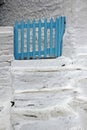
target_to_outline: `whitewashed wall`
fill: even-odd
[[[81,5],[83,6],[82,8],[86,8],[82,5],[87,2],[82,1],[80,6],[79,0],[74,1],[70,0],[65,0],[67,1],[61,0],[53,0],[55,1],[47,0],[35,0],[37,1],[31,0],[22,1],[20,0],[15,1],[13,0],[6,0],[4,5],[0,7],[0,25],[2,26],[4,25],[9,26],[14,25],[15,20],[21,21],[23,18],[26,22],[28,18],[29,19],[37,18],[35,19],[47,17],[49,19],[51,17],[52,17],[56,18],[57,16],[64,15],[66,16],[67,22],[66,21],[67,25],[66,34],[64,41],[64,53],[62,54],[67,55],[69,54],[71,56],[76,53],[77,50],[75,50],[76,41],[76,36],[78,36],[80,32],[81,31],[77,29],[80,28],[80,30],[83,23],[84,25],[84,22],[81,18],[81,22],[79,21],[79,15],[83,14],[82,15],[82,18],[84,13],[84,12],[80,13],[81,7]],[[84,10],[85,11],[86,13],[86,10]],[[67,47],[68,44],[68,49]],[[79,24],[77,23],[79,22]],[[82,31],[84,31],[83,29]],[[66,53],[67,52],[69,53]]]
[[[61,15],[65,15],[67,20],[66,25],[67,27],[64,41],[64,45],[63,47],[64,49],[63,54],[67,56],[68,55],[70,56],[75,55],[80,52],[84,51],[85,53],[86,39],[86,34],[87,30],[86,23],[87,16],[86,15],[87,10],[86,7],[86,0],[53,0],[55,1],[47,0],[35,0],[37,1],[31,0],[24,0],[26,1],[19,0],[13,1],[15,0],[6,0],[4,6],[3,4],[0,8],[0,25],[2,26],[4,25],[9,26],[14,25],[15,20],[21,21],[23,18],[26,22],[28,18],[29,19],[37,18],[35,19],[47,17],[48,19],[51,17],[57,18],[56,17]],[[83,43],[83,48],[81,51],[81,47],[82,43]],[[77,48],[78,46],[78,50]],[[69,53],[66,53],[67,52]],[[84,43],[83,42],[84,41]]]
[[[16,19],[20,20],[23,19],[27,20],[28,18],[32,19],[33,18],[37,18],[35,19],[46,17],[48,18],[57,16],[62,15],[66,16],[67,21],[66,22],[66,29],[65,34],[63,40],[63,55],[59,59],[51,61],[46,62],[41,60],[41,62],[37,61],[33,63],[32,62],[13,62],[13,31],[12,27],[0,27],[0,93],[1,97],[0,104],[0,130],[14,130],[12,129],[19,130],[49,130],[64,130],[65,128],[69,130],[76,130],[80,129],[80,127],[84,129],[87,128],[87,112],[86,114],[87,106],[86,94],[87,74],[87,37],[86,39],[87,31],[87,9],[86,4],[87,6],[87,0],[53,0],[55,1],[47,0],[24,0],[26,1],[18,0],[17,1],[11,0],[6,0],[5,4],[0,7],[0,26],[4,25],[9,26],[13,25]],[[15,105],[11,108],[11,101],[15,100]],[[12,66],[10,65],[12,61]]]

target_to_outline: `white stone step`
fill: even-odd
[[[35,91],[29,92],[26,91],[26,92],[15,94],[14,92],[14,96],[15,108],[27,109],[32,110],[38,109],[42,109],[42,110],[46,108],[49,108],[57,106],[57,108],[59,104],[59,106],[62,105],[67,104],[68,101],[69,103],[69,101],[73,96],[75,89],[74,89],[71,87],[68,86],[64,88],[59,88],[59,91],[58,89],[54,90],[56,89],[52,90],[54,89],[50,90],[52,89],[48,90],[39,91],[33,92]]]
[[[29,120],[28,117],[24,118],[20,118],[22,117],[20,115],[19,118],[15,116],[13,120],[14,120],[12,124],[13,124],[13,126],[14,130],[64,130],[66,127],[66,129],[68,128],[70,130],[73,128],[71,127],[78,129],[79,127],[78,116],[74,114],[72,114],[70,115],[57,117],[51,118],[51,117],[45,120],[44,119],[40,120],[42,119],[38,120],[37,119],[35,120]]]
[[[29,69],[30,68],[32,72],[32,68],[36,68],[35,69],[39,68],[40,71],[42,67],[43,68],[48,68],[46,69],[50,68],[61,67],[63,65],[68,65],[72,63],[72,61],[69,57],[65,57],[61,56],[61,57],[53,59],[44,59],[30,60],[16,60],[12,62],[12,69],[14,69],[18,68],[18,69],[26,67],[25,66]]]
[[[21,72],[12,73],[12,77],[13,87],[16,93],[20,93],[24,91],[26,92],[27,91],[37,91],[37,90],[41,91],[46,89],[50,90],[48,89],[55,89],[65,86],[67,86],[67,81],[69,81],[69,77],[71,76],[67,75],[71,73],[67,73],[66,75],[66,71],[64,72],[25,72],[19,71]],[[65,75],[64,79],[61,77]]]
[[[13,86],[15,93],[27,92],[38,91],[44,91],[46,89],[48,90],[53,89],[51,90],[55,89],[55,90],[65,86],[66,87],[67,87],[69,83],[71,86],[71,80],[74,79],[81,77],[82,77],[87,74],[87,69],[86,64],[87,66],[86,57],[79,56],[74,60],[66,59],[62,59],[62,57],[58,58],[58,59],[40,60],[36,60],[14,61],[12,62],[11,71]],[[82,73],[83,71],[83,75]]]

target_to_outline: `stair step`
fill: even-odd
[[[59,89],[55,90],[56,89],[49,91],[51,90],[47,91],[45,91],[39,92],[41,91],[35,92],[28,92],[17,94],[14,93],[14,96],[15,108],[19,108],[23,109],[22,108],[30,110],[42,109],[42,110],[46,108],[50,108],[58,105],[58,106],[66,104],[69,100],[68,99],[69,96],[69,99],[73,97],[74,91],[72,88],[60,88],[62,89],[57,90]]]
[[[74,113],[72,114],[72,112],[70,112],[71,114],[68,115],[67,113],[66,115],[57,117],[57,115],[53,116],[55,117],[50,117],[49,112],[49,110],[46,114],[47,118],[45,120],[43,116],[42,119],[38,120],[36,116],[34,117],[35,116],[30,114],[29,117],[30,115],[30,120],[29,118],[25,113],[24,117],[20,116],[19,114],[15,115],[13,119],[12,120],[12,124],[14,129],[17,130],[21,130],[19,129],[24,130],[64,130],[66,128],[70,129],[74,126],[78,129],[79,124],[77,115]],[[65,113],[65,110],[64,111]]]

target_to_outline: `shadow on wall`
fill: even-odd
[[[4,0],[0,0],[0,6],[4,4],[6,2]]]
[[[57,0],[53,1],[54,0],[35,0],[37,1],[31,0],[27,0],[23,1],[19,0],[13,1],[15,0],[6,0],[4,5],[0,7],[0,25],[3,26],[7,26],[11,25],[10,26],[14,25],[15,20],[21,21],[23,19],[25,21],[27,21],[27,19],[31,19],[32,20],[33,18],[38,19],[46,18],[50,19],[51,17],[55,18],[59,16],[63,15],[64,10],[63,5],[63,0],[59,0],[61,1]]]

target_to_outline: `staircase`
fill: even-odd
[[[86,51],[84,56],[83,53],[83,49],[79,50],[77,47],[77,55],[71,59],[71,58],[63,56],[59,58],[55,59],[49,59],[33,60],[29,60],[17,61],[13,59],[13,39],[12,28],[4,27],[6,28],[0,28],[0,96],[0,130],[67,130],[67,128],[70,130],[74,129],[87,128],[87,99],[86,95],[87,95],[86,89],[87,81],[87,63],[86,61],[87,57],[87,53]],[[84,47],[80,45],[82,49]]]
[[[78,113],[79,108],[80,108],[85,101],[84,98],[82,101],[81,96],[83,95],[84,97],[84,94],[82,94],[82,87],[77,87],[79,80],[85,80],[86,83],[87,81],[86,77],[87,75],[87,70],[85,65],[87,65],[82,62],[82,59],[77,57],[78,61],[77,60],[73,60],[73,64],[72,65],[72,61],[68,58],[63,57],[58,59],[41,60],[21,61],[13,61],[11,67],[12,82],[13,94],[14,92],[13,97],[14,105],[11,110],[11,115],[12,125],[15,130],[25,130],[23,129],[30,130],[55,130],[62,130],[65,128],[69,128],[70,129],[74,127],[79,128],[80,121],[79,120],[80,112]],[[78,101],[77,105],[78,104],[76,107],[75,105]],[[81,103],[79,106],[80,101]]]

